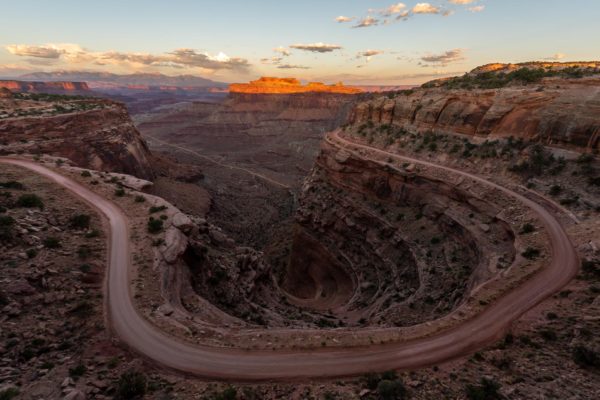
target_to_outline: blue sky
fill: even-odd
[[[187,0],[147,1],[2,0],[2,23],[0,27],[0,76],[14,76],[27,71],[78,70],[95,70],[122,73],[138,72],[162,72],[170,75],[193,74],[224,81],[245,81],[262,75],[295,76],[305,80],[343,81],[360,84],[388,84],[419,83],[439,76],[462,73],[476,66],[491,62],[517,62],[533,60],[600,60],[600,0],[468,0],[411,1],[347,0],[295,1],[249,0],[193,1]],[[340,15],[348,18],[348,22],[335,22]]]

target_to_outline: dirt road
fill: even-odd
[[[108,219],[110,228],[110,248],[106,302],[112,330],[123,343],[147,358],[168,367],[198,376],[239,381],[280,380],[357,375],[372,371],[415,368],[429,366],[473,352],[501,338],[511,323],[525,312],[566,285],[578,271],[579,263],[577,255],[568,237],[558,221],[541,206],[510,190],[471,174],[396,155],[349,142],[341,138],[334,132],[327,138],[339,146],[358,148],[401,160],[442,168],[471,178],[502,191],[528,206],[539,216],[550,236],[552,249],[552,261],[543,270],[521,286],[503,296],[474,318],[454,328],[429,337],[401,343],[380,344],[364,347],[305,350],[244,350],[196,346],[182,342],[161,332],[138,314],[133,305],[130,289],[131,266],[128,221],[119,207],[72,180],[31,161],[0,159],[4,163],[9,163],[27,168],[56,182],[91,204]]]

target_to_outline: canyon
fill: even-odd
[[[203,99],[130,109],[115,100],[42,96],[14,87],[0,98],[0,153],[38,164],[77,183],[99,199],[96,204],[122,214],[111,248],[125,251],[118,242],[130,245],[132,276],[127,275],[128,260],[111,279],[117,304],[126,304],[152,333],[187,357],[206,350],[204,362],[219,358],[213,367],[197,363],[190,369],[203,376],[258,379],[268,375],[288,380],[297,362],[296,376],[314,377],[316,361],[334,355],[319,374],[335,377],[381,371],[398,366],[436,367],[399,373],[414,398],[460,396],[465,383],[477,381],[482,373],[501,382],[505,398],[527,398],[542,392],[591,396],[598,388],[593,382],[594,370],[583,367],[575,351],[596,351],[598,297],[600,184],[598,177],[600,84],[595,63],[582,64],[488,65],[459,78],[383,93],[365,93],[342,85],[302,84],[293,79],[266,78],[231,86],[226,98]],[[156,382],[166,379],[188,397],[195,390],[210,394],[212,387],[157,368]],[[378,398],[378,389],[365,387],[363,379],[345,379],[336,388],[343,398]],[[20,189],[11,188],[0,203],[23,227],[30,218],[51,218],[42,212],[28,216],[12,202]],[[423,343],[449,337],[443,352],[412,360],[410,343]],[[1,244],[18,266],[10,280],[25,272],[25,245],[19,242]],[[22,311],[28,294],[9,292],[8,322],[28,318]],[[112,389],[83,380],[65,385],[93,397],[107,395]],[[508,73],[542,67],[547,75],[534,81],[504,80]],[[283,382],[278,388],[254,385],[264,398],[294,391]],[[27,178],[14,164],[1,175],[0,183]],[[117,379],[87,353],[81,363],[96,366],[104,379]],[[26,184],[50,199],[48,182],[27,180]],[[497,78],[486,74],[501,74],[502,88],[471,87]],[[334,384],[301,383],[320,395]],[[126,355],[105,344],[128,365],[135,365],[136,353]],[[229,356],[248,360],[226,367],[220,364]],[[18,236],[34,243],[35,229],[26,229]],[[339,361],[364,356],[372,365]],[[130,339],[124,340],[141,352],[155,353]],[[56,363],[55,349],[38,356]],[[86,234],[63,232],[65,242],[69,234],[83,242]],[[129,308],[110,306],[113,317]],[[469,329],[482,318],[487,329]],[[277,365],[264,361],[277,356],[286,361]],[[128,336],[126,324],[115,329],[123,337]],[[15,363],[8,381],[16,382]],[[6,351],[12,358],[24,349]],[[14,335],[26,336],[11,324]]]

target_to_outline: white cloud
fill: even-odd
[[[241,58],[231,57],[222,52],[212,55],[206,52],[200,53],[193,49],[181,48],[168,53],[158,54],[110,51],[106,52],[94,52],[87,50],[76,44],[48,44],[40,46],[23,44],[5,46],[11,54],[21,57],[30,57],[29,63],[33,64],[40,63],[43,59],[50,60],[60,60],[68,64],[82,64],[89,63],[97,65],[124,64],[139,66],[182,68],[200,68],[213,71],[220,70],[238,70],[245,69],[250,66],[247,60]]]
[[[367,16],[358,22],[358,24],[353,26],[353,28],[360,28],[374,26],[378,25],[380,21],[370,16]]]
[[[289,49],[286,48],[282,46],[278,46],[278,47],[273,49],[273,51],[287,57],[288,56],[291,54],[289,50]]]
[[[337,50],[342,49],[342,47],[338,45],[332,44],[327,44],[320,42],[316,43],[306,44],[294,44],[289,46],[290,48],[307,51],[313,52],[324,53],[331,52]]]
[[[401,13],[406,7],[406,5],[405,4],[400,2],[400,3],[393,4],[383,10],[380,11],[380,14],[384,16],[390,16]]]
[[[288,64],[285,64],[277,66],[278,69],[309,69],[311,68],[307,66],[297,65]]]
[[[563,59],[567,57],[567,55],[563,53],[557,53],[552,56],[547,58],[545,58],[545,60],[554,61],[558,61]]]
[[[470,4],[476,1],[477,0],[449,0],[449,2],[453,4],[464,5]]]
[[[7,51],[13,55],[22,56],[41,58],[54,59],[58,59],[61,55],[65,53],[64,49],[63,49],[56,45],[51,44],[38,46],[32,45],[20,45],[10,45],[6,46]]]
[[[339,16],[335,18],[335,21],[339,23],[344,23],[353,21],[353,20],[357,18],[355,17]]]
[[[468,10],[474,13],[480,12],[484,11],[485,7],[484,5],[479,5],[477,6],[469,7]]]
[[[440,9],[439,7],[431,5],[430,3],[418,3],[413,7],[412,12],[415,14],[439,14],[441,10]]]

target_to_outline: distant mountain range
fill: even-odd
[[[54,72],[38,72],[25,74],[20,76],[18,80],[51,82],[57,81],[86,82],[92,88],[96,87],[119,86],[137,86],[158,87],[162,86],[173,87],[200,88],[227,88],[228,84],[214,81],[196,76],[190,75],[169,76],[158,73],[139,73],[123,75],[103,72],[69,71],[56,71]]]

